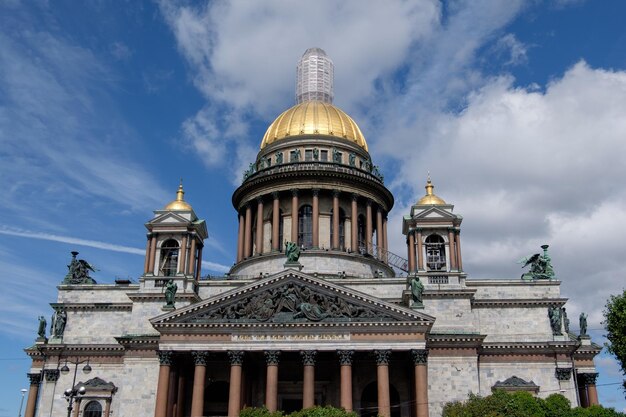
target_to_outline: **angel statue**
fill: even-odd
[[[548,249],[549,245],[542,245],[543,254],[537,253],[531,256],[522,259],[517,263],[523,264],[522,269],[530,265],[529,271],[521,275],[521,278],[525,280],[552,279],[555,277],[555,273],[551,264],[551,259],[548,254]]]
[[[78,260],[77,256],[79,252],[75,251],[71,251],[72,259],[69,265],[67,265],[68,269],[68,272],[64,279],[62,283],[65,284],[96,284],[95,280],[89,276],[89,271],[96,272],[97,270],[90,264],[86,261],[82,259]]]

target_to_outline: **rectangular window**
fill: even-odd
[[[305,161],[312,161],[313,159],[313,150],[309,149],[307,150],[305,150]]]
[[[320,150],[320,160],[323,161],[328,161],[328,150]]]

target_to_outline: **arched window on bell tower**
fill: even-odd
[[[312,205],[304,205],[299,209],[298,223],[298,245],[305,248],[312,248]]]
[[[160,256],[159,275],[164,276],[175,276],[177,272],[179,252],[179,245],[177,241],[173,239],[169,239],[162,243],[160,252]]]
[[[426,258],[426,262],[427,270],[432,271],[440,271],[445,269],[446,265],[445,246],[445,242],[443,238],[439,235],[435,234],[431,234],[426,238],[425,242]]]

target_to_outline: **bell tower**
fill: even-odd
[[[185,194],[181,180],[174,200],[169,203],[161,210],[155,210],[153,218],[145,224],[148,231],[143,280],[145,288],[163,288],[170,279],[176,284],[180,293],[197,293],[197,283],[200,278],[203,246],[203,242],[208,236],[205,220],[198,218],[192,207],[184,198]]]
[[[441,198],[434,194],[434,186],[429,175],[425,186],[426,194],[417,201],[411,208],[410,214],[403,219],[403,234],[407,236],[408,265],[409,274],[413,276],[419,276],[424,283],[431,284],[451,284],[458,283],[466,276],[463,272],[460,239],[460,227],[462,220],[462,216],[453,213],[454,206],[447,203]]]

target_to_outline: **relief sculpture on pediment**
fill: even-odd
[[[350,302],[343,297],[337,295],[318,292],[304,285],[292,282],[278,287],[272,288],[243,297],[229,304],[220,306],[201,313],[189,319],[194,322],[215,322],[219,321],[234,322],[273,322],[278,323],[285,322],[314,321],[312,322],[329,321],[374,321],[383,319],[388,320],[393,319],[390,315],[375,310],[369,307]]]

